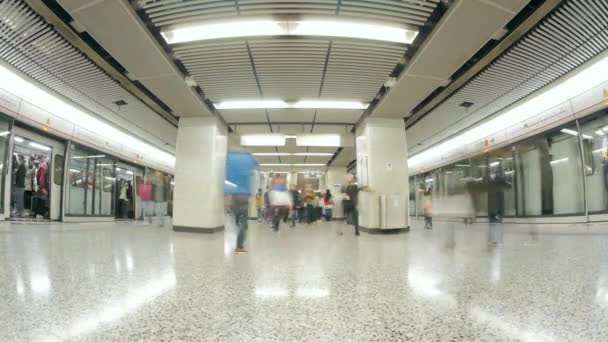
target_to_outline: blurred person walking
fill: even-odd
[[[266,191],[265,191],[263,196],[264,202],[264,218],[267,223],[271,223],[272,221],[272,210],[270,205],[270,201],[269,197],[270,193],[270,187],[266,185]]]
[[[251,193],[251,179],[259,165],[256,160],[250,153],[243,151],[228,151],[226,158],[226,179],[224,188],[225,200],[225,204],[228,214],[232,216],[237,227],[237,240],[235,252],[238,253],[247,252],[244,245],[248,228],[248,222],[249,200]]]
[[[272,181],[272,186],[269,197],[270,203],[273,213],[273,223],[272,227],[274,231],[279,231],[279,226],[282,219],[286,224],[292,205],[291,195],[286,186],[286,180],[283,174],[276,174]]]
[[[292,201],[291,220],[291,227],[295,227],[296,225],[296,220],[299,219],[301,223],[303,219],[303,218],[299,217],[301,212],[302,206],[302,200],[301,195],[298,190],[296,185],[291,185],[290,188],[290,192]]]
[[[264,195],[261,188],[259,188],[256,194],[255,203],[257,211],[257,217],[258,223],[262,221],[264,217]]]
[[[425,229],[432,229],[433,224],[432,221],[432,187],[428,187],[424,193],[423,204],[423,208],[425,223]]]
[[[315,207],[314,209],[314,204],[316,196],[315,192],[311,185],[307,184],[305,187],[303,195],[304,199],[304,202],[306,206],[306,220],[307,224],[311,224],[313,222],[315,213],[314,214]]]
[[[324,201],[325,217],[327,221],[331,221],[333,214],[333,197],[330,190],[328,188],[324,196]]]
[[[347,219],[347,223],[354,226],[355,230],[355,235],[358,236],[360,235],[359,231],[358,216],[358,196],[359,190],[358,186],[355,182],[355,177],[351,174],[346,175],[346,183],[348,184],[343,192],[345,193],[343,203],[344,211],[346,215]]]

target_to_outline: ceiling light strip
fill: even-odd
[[[312,36],[349,38],[382,41],[404,44],[411,44],[417,36],[418,31],[399,26],[395,26],[382,24],[340,20],[307,19],[301,20],[273,20],[254,19],[250,20],[208,23],[170,28],[160,33],[168,44],[176,44],[197,41],[233,38],[275,36]]]
[[[215,108],[219,110],[244,109],[344,109],[363,110],[367,108],[369,104],[358,101],[321,100],[301,100],[294,102],[289,102],[277,99],[271,99],[267,100],[228,100],[214,104]]]

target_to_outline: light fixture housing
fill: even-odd
[[[266,167],[295,167],[293,166],[300,167],[322,167],[327,166],[326,164],[316,163],[297,163],[293,164],[277,163],[263,163],[259,166]]]
[[[333,156],[333,153],[316,153],[312,152],[296,153],[275,152],[270,152],[272,153],[252,153],[253,156]]]
[[[289,105],[285,101],[281,100],[231,100],[227,101],[224,101],[213,105],[217,109],[223,110],[236,109],[274,109],[289,108]]]
[[[174,44],[208,40],[247,37],[282,36],[301,36],[334,37],[383,41],[404,44],[411,44],[418,35],[418,31],[402,26],[338,19],[323,19],[305,18],[278,20],[263,18],[251,18],[253,19],[207,22],[198,24],[172,27],[162,31],[161,34],[169,45]]]
[[[242,146],[285,146],[286,142],[285,135],[279,134],[246,134],[241,136],[240,141]]]
[[[305,109],[358,109],[360,110],[368,108],[368,104],[356,101],[348,101],[326,100],[301,100],[296,102],[292,106],[292,108]]]
[[[341,146],[341,136],[338,134],[299,134],[296,138],[296,145],[306,147],[337,147]]]
[[[214,107],[219,110],[255,109],[342,109],[363,110],[367,108],[368,104],[360,101],[342,100],[301,100],[294,102],[288,102],[284,100],[277,99],[269,100],[244,99],[242,100],[227,100],[214,104]]]

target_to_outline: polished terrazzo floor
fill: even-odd
[[[536,341],[608,341],[608,224],[584,225],[507,225],[490,232],[487,225],[436,223],[435,229],[427,231],[416,221],[410,233],[395,235],[363,235],[358,238],[343,223],[333,222],[283,229],[276,234],[264,225],[252,223],[248,242],[250,253],[236,256],[231,252],[233,233],[207,235],[173,232],[166,226],[127,223],[107,224],[0,225],[0,341]],[[499,241],[488,244],[488,236]]]

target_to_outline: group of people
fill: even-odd
[[[284,174],[276,174],[264,193],[259,188],[255,198],[259,218],[263,218],[272,224],[273,230],[278,231],[281,220],[286,224],[290,219],[292,228],[298,222],[312,223],[324,218],[328,221],[332,220],[333,208],[333,197],[329,189],[322,195],[307,184],[301,192],[295,185],[288,187],[286,178]],[[237,234],[236,253],[247,252],[244,245],[248,228],[248,213],[252,175],[259,165],[255,159],[250,153],[243,151],[231,151],[227,153],[226,172],[226,177],[224,189],[225,199],[224,203],[226,212],[234,221],[237,227]],[[359,188],[354,179],[354,175],[346,175],[347,185],[342,189],[343,195],[343,205],[347,223],[355,227],[355,235],[359,236],[358,215],[358,196]]]
[[[295,227],[297,222],[310,224],[322,220],[331,221],[333,212],[333,196],[329,188],[323,195],[320,191],[316,191],[308,184],[303,190],[299,190],[296,185],[290,185],[287,191],[276,184],[282,184],[284,176],[278,174],[273,180],[273,186],[267,186],[265,192],[260,188],[256,194],[255,202],[258,214],[258,221],[265,221],[272,224],[273,230],[279,230],[280,222],[291,222],[291,227]],[[284,191],[284,195],[280,194]]]
[[[12,200],[12,205],[13,209],[12,216],[16,217],[41,215],[45,217],[48,212],[48,205],[46,203],[49,193],[49,184],[48,180],[49,176],[47,158],[46,156],[36,155],[27,158],[22,154],[14,154],[12,158],[13,177]]]

